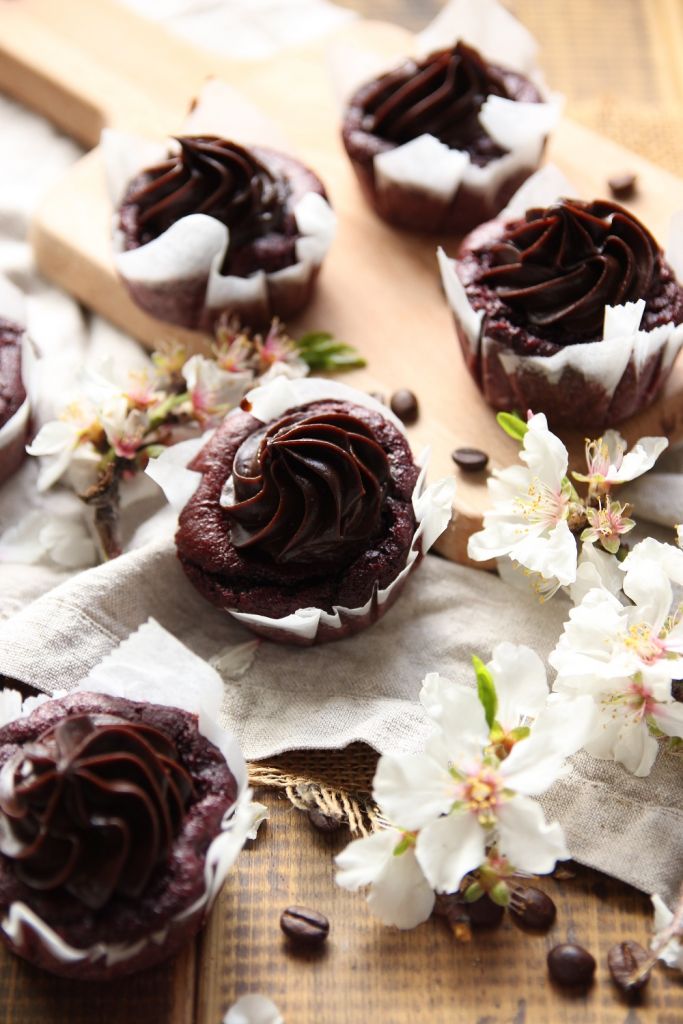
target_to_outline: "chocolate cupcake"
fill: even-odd
[[[515,409],[546,413],[552,425],[597,429],[617,423],[649,404],[659,392],[683,343],[683,289],[654,238],[632,213],[611,201],[563,199],[542,208],[529,208],[523,217],[495,220],[476,229],[464,241],[454,264],[440,253],[442,276],[467,366],[489,404],[498,410]]]
[[[310,301],[318,272],[334,232],[334,219],[322,182],[314,173],[294,158],[264,147],[245,147],[210,134],[176,138],[176,146],[162,161],[141,171],[128,183],[118,208],[115,239],[117,269],[136,303],[155,317],[184,327],[211,330],[220,314],[237,315],[243,324],[259,328],[275,317],[292,318]]]
[[[18,468],[24,458],[30,423],[30,412],[25,382],[26,368],[23,364],[25,352],[25,336],[23,300],[20,292],[8,281],[0,277],[0,484]]]
[[[150,966],[172,955],[200,928],[210,902],[207,885],[214,844],[225,826],[226,814],[235,803],[240,787],[222,752],[199,731],[197,716],[176,708],[79,690],[63,698],[46,701],[31,713],[0,727],[0,934],[12,950],[37,965],[58,974],[86,980],[106,980]]]
[[[396,598],[409,574],[448,523],[452,504],[451,480],[423,491],[424,473],[417,468],[399,421],[375,400],[340,383],[311,379],[288,381],[281,378],[248,394],[244,409],[229,414],[210,441],[189,464],[198,484],[181,511],[176,539],[179,560],[192,583],[206,598],[260,634],[279,641],[305,644],[343,638],[379,619]],[[188,473],[173,465],[175,457],[168,454],[147,469],[172,498],[174,488],[168,472]]]
[[[459,41],[454,47],[437,51],[418,63],[412,59],[358,89],[350,99],[343,120],[342,139],[365,196],[381,217],[399,227],[428,232],[463,233],[499,212],[524,180],[538,167],[547,135],[558,117],[557,103],[545,103],[537,86],[523,74],[486,61],[477,50]]]

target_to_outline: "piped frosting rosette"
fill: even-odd
[[[683,344],[683,218],[673,217],[666,257],[643,224],[625,210],[603,199],[589,202],[559,198],[572,195],[573,189],[557,169],[549,165],[526,182],[498,218],[476,229],[465,240],[455,261],[438,250],[441,277],[467,367],[490,405],[499,410],[520,409],[546,413],[552,425],[599,429],[627,418],[650,403],[660,391]]]
[[[206,127],[217,122],[197,108],[190,117],[188,132],[163,144],[111,130],[104,131],[102,145],[111,200],[114,207],[113,236],[115,266],[136,304],[155,317],[185,327],[211,331],[220,314],[238,317],[244,326],[263,327],[275,316],[288,319],[308,304],[320,269],[335,232],[336,219],[319,178],[301,162],[271,147],[266,137],[257,145],[245,142],[241,120],[235,118],[235,133],[229,135],[224,126]],[[215,82],[205,91],[211,96],[206,107],[216,108],[216,93],[225,92],[229,109],[244,106],[234,92]],[[258,122],[265,135],[269,134],[262,117]]]
[[[5,278],[0,277],[0,484],[18,468],[23,459],[30,426],[30,405],[29,394],[33,367],[35,358],[26,334],[26,315],[23,297],[17,288]]]
[[[417,230],[462,233],[495,215],[540,163],[546,140],[561,112],[561,99],[546,92],[535,60],[536,44],[527,31],[495,0],[453,0],[417,39],[416,55],[391,70],[374,68],[376,77],[358,84],[345,66],[337,77],[356,82],[355,90],[342,89],[348,96],[342,132],[344,143],[365,195],[381,216],[395,225]],[[372,61],[338,53],[335,64],[369,68]]]
[[[151,966],[176,952],[201,926],[258,816],[247,783],[245,762],[235,738],[218,724],[224,691],[219,674],[151,619],[103,660],[68,694],[25,699],[12,690],[0,693],[0,736],[18,726],[41,734],[21,747],[9,742],[0,772],[0,848],[4,862],[0,892],[2,937],[13,951],[53,973],[88,980],[106,980]],[[97,931],[101,937],[89,945],[74,944],[64,936]],[[109,941],[101,936],[105,923],[134,937]],[[168,907],[164,861],[153,863],[160,852],[176,885]],[[200,772],[223,780],[199,790]],[[125,910],[112,917],[112,903],[123,898]],[[31,900],[7,898],[18,886]],[[192,763],[183,761],[181,743],[187,743]],[[136,923],[136,907],[145,924]]]
[[[224,433],[242,429],[243,441],[224,466],[221,445],[206,446],[198,460],[205,475],[192,468],[203,443],[193,441],[168,450],[149,465],[147,472],[157,481],[181,517],[179,552],[186,572],[201,592],[257,634],[278,642],[307,645],[348,637],[378,620],[398,597],[407,579],[451,520],[455,481],[447,478],[426,487],[426,457],[419,471],[409,456],[403,426],[389,410],[370,396],[339,382],[311,378],[296,380],[281,378],[250,392],[245,399],[249,422],[239,410],[226,417]],[[233,559],[244,574],[243,551],[234,556],[233,546],[260,548],[259,560],[246,564],[252,579],[266,578],[264,612],[240,609],[240,581],[225,598],[227,582],[214,567],[216,558]],[[320,581],[342,579],[337,593],[350,593],[350,565],[364,595],[363,603],[330,602],[330,591]],[[284,570],[283,580],[296,580],[296,589],[269,586],[273,558]],[[197,542],[201,572],[188,559],[188,523]],[[327,607],[306,603],[290,607],[300,594],[324,594]],[[202,528],[192,521],[192,500],[196,494],[199,514],[209,516]],[[215,498],[198,490],[211,473]],[[392,488],[397,479],[403,498]],[[309,590],[307,575],[317,579]]]

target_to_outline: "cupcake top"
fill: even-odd
[[[205,884],[201,853],[220,830],[222,817],[235,800],[238,786],[221,752],[199,733],[195,716],[175,708],[78,691],[67,697],[49,701],[0,729],[0,905],[6,909],[14,901],[26,904],[70,945],[84,950],[96,943],[130,943],[147,936],[203,895]]]
[[[479,112],[490,94],[509,100],[541,102],[542,98],[536,87],[521,75],[485,61],[478,51],[461,41],[452,48],[435,52],[419,63],[411,60],[359,89],[351,99],[344,129],[344,140],[352,157],[360,157],[368,144],[368,135],[374,139],[374,154],[392,146],[398,146],[426,134],[432,135],[449,148],[467,152],[474,164],[484,165],[506,152],[488,134],[479,120]]]
[[[183,217],[193,214],[206,214],[226,225],[230,232],[230,246],[220,273],[246,277],[258,270],[275,271],[297,262],[296,243],[299,233],[294,215],[294,205],[306,192],[313,192],[325,197],[325,190],[317,176],[293,159],[261,147],[246,148],[218,136],[178,136],[179,149],[160,164],[146,169],[130,182],[119,211],[125,250],[135,249],[157,238]]]
[[[259,551],[277,563],[301,562],[310,564],[319,559],[339,561],[378,534],[381,524],[382,504],[391,482],[388,456],[376,439],[369,424],[350,412],[339,408],[310,414],[305,409],[286,415],[252,432],[237,449],[230,477],[221,498],[230,529],[231,543],[240,551]]]
[[[21,342],[24,330],[21,326],[11,321],[0,318],[0,428],[15,414],[26,399],[26,392],[22,381],[21,366]]]
[[[614,202],[563,199],[547,207],[528,210],[524,218],[505,223],[492,221],[465,239],[458,263],[458,271],[473,309],[487,313],[487,335],[502,340],[520,354],[550,355],[564,346],[599,340],[602,336],[606,306],[615,306],[644,299],[643,331],[665,324],[683,322],[683,292],[654,238],[633,214]]]
[[[180,515],[176,541],[180,559],[193,584],[214,603],[226,608],[282,617],[307,606],[332,611],[333,606],[361,607],[378,587],[387,587],[404,566],[416,527],[412,498],[418,475],[405,435],[376,410],[331,398],[290,408],[266,423],[244,411],[230,414],[190,467],[203,473],[200,485]]]

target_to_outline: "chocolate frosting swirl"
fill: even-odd
[[[177,137],[181,151],[155,167],[147,169],[126,198],[126,203],[138,207],[139,244],[145,244],[160,235],[179,219],[187,215],[201,213],[214,217],[226,225],[231,231],[231,246],[239,245],[277,229],[287,193],[285,180],[273,175],[254,153],[234,143],[212,136]]]
[[[65,890],[92,911],[102,908],[117,894],[134,899],[141,896],[154,869],[166,860],[174,837],[178,832],[186,809],[194,794],[192,780],[180,762],[174,742],[157,729],[108,714],[72,714],[31,743],[25,744],[4,766],[0,775],[0,852],[13,861],[17,877],[29,887],[41,891]]]
[[[343,411],[307,415],[304,410],[287,415],[254,431],[239,447],[221,500],[230,524],[231,543],[238,549],[256,549],[267,554],[277,563],[311,563],[332,558],[337,562],[377,535],[381,527],[382,504],[389,482],[389,459],[366,423]]]
[[[565,199],[545,209],[528,210],[524,221],[517,221],[508,226],[501,239],[490,248],[491,265],[478,277],[478,281],[494,288],[503,301],[537,329],[554,328],[576,340],[602,337],[605,305],[617,305],[647,297],[653,281],[659,248],[649,232],[634,216],[617,204],[602,200],[589,202]]]
[[[425,134],[433,135],[450,148],[464,149],[486,134],[477,117],[482,105],[490,93],[510,99],[503,77],[494,67],[486,63],[478,52],[459,41],[454,48],[434,53],[417,66],[406,80],[405,71],[397,70],[379,79],[374,90],[365,99],[366,120],[362,126],[368,131],[399,145]]]

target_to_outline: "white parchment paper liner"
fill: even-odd
[[[479,117],[482,126],[499,146],[507,150],[504,155],[481,166],[474,164],[467,152],[451,149],[432,135],[426,134],[377,154],[373,159],[375,187],[380,197],[397,189],[424,196],[433,203],[442,203],[445,212],[461,189],[481,205],[484,220],[494,216],[501,204],[497,199],[508,180],[518,181],[537,167],[541,159],[546,139],[558,121],[564,103],[560,94],[548,94],[536,61],[537,46],[532,36],[497,0],[450,0],[428,27],[416,37],[414,57],[419,60],[440,49],[451,47],[461,40],[478,49],[487,60],[520,73],[533,81],[547,101],[542,103],[517,102],[490,95],[483,105]],[[389,70],[385,62],[373,55],[355,53],[347,47],[330,56],[337,92],[348,99],[359,86]]]
[[[21,373],[27,397],[17,410],[0,428],[0,483],[15,469],[22,457],[21,453],[27,437],[31,410],[31,394],[35,391],[37,374],[35,353],[25,332],[22,339],[21,358]],[[27,324],[26,306],[22,293],[7,278],[0,276],[0,318],[15,322],[25,329]]]
[[[253,824],[254,814],[244,758],[234,736],[218,724],[223,696],[223,684],[216,670],[177,640],[151,618],[105,658],[70,693],[83,691],[178,708],[198,716],[198,730],[221,751],[237,783],[237,799],[224,816],[219,834],[213,839],[206,853],[204,871],[205,891],[197,901],[170,920],[164,928],[133,943],[112,944],[100,942],[88,948],[76,948],[65,941],[43,920],[23,902],[12,903],[0,926],[12,944],[22,948],[27,937],[33,950],[38,945],[52,959],[63,965],[95,965],[112,968],[143,952],[150,945],[164,946],[175,928],[185,929],[189,918],[206,917]],[[0,725],[4,725],[22,715],[30,714],[33,708],[51,698],[29,698],[22,703],[19,694],[4,690],[0,704]]]
[[[455,489],[455,479],[445,478],[426,487],[427,458],[425,453],[412,499],[417,525],[405,567],[387,588],[376,590],[365,605],[355,608],[336,606],[331,614],[319,608],[303,608],[281,619],[226,609],[232,617],[262,635],[284,638],[299,644],[312,644],[341,630],[352,632],[378,617],[378,612],[395,598],[408,575],[445,529],[451,518]],[[317,401],[332,399],[356,404],[376,411],[405,434],[404,426],[393,413],[371,396],[339,382],[317,378],[287,379],[281,376],[265,386],[254,389],[247,394],[246,399],[251,405],[251,414],[264,423],[275,419],[290,409]],[[180,512],[195,491],[202,475],[186,468],[201,448],[206,438],[170,448],[148,466],[147,473],[160,484],[173,508]]]
[[[154,240],[135,249],[125,251],[117,211],[130,181],[146,168],[166,158],[170,149],[177,148],[177,142],[165,143],[107,128],[102,134],[101,145],[110,197],[114,208],[113,229],[114,263],[136,301],[152,315],[191,327],[210,327],[221,312],[236,313],[244,323],[268,323],[274,315],[291,316],[305,305],[336,230],[336,217],[328,202],[316,192],[306,192],[295,204],[293,212],[300,235],[295,244],[297,263],[272,273],[258,272],[244,278],[219,272],[230,244],[229,228],[216,219],[201,213],[184,216]],[[197,104],[181,130],[185,133],[213,133],[246,146],[258,144],[272,149],[282,145],[282,136],[261,113],[232,88],[214,79],[203,88]]]
[[[566,346],[550,356],[521,356],[487,335],[485,317],[482,311],[475,311],[458,276],[455,262],[440,248],[437,254],[443,287],[461,337],[467,347],[467,364],[477,363],[484,368],[499,360],[506,375],[515,381],[515,390],[510,390],[509,407],[513,407],[525,392],[536,394],[540,381],[555,389],[566,373],[579,374],[601,390],[607,410],[629,365],[633,367],[633,388],[637,393],[643,374],[650,372],[652,357],[661,357],[658,373],[660,384],[664,380],[683,344],[683,325],[666,324],[649,331],[639,329],[646,302],[641,300],[614,307],[605,306],[603,337],[600,341]],[[549,205],[561,198],[574,195],[574,188],[554,165],[547,165],[525,182],[496,220],[501,222],[522,217],[529,207]],[[679,213],[672,218],[666,256],[672,267],[679,273],[683,267],[683,216]],[[484,394],[486,398],[486,368],[482,369]],[[534,406],[534,411],[545,411]]]

